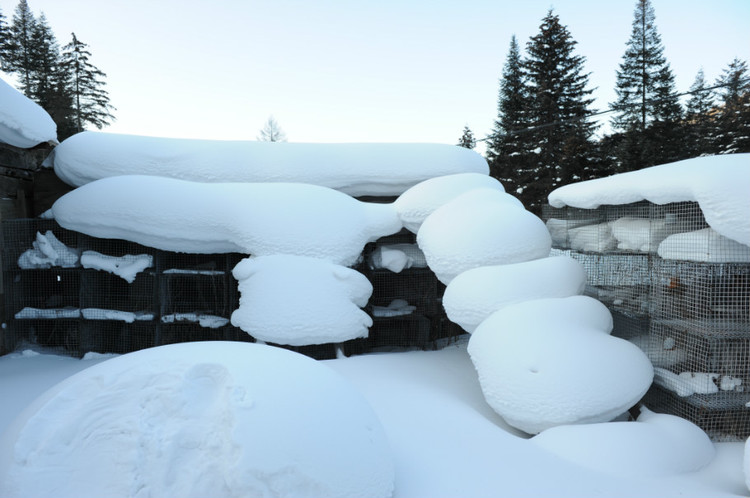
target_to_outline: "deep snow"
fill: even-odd
[[[30,148],[42,143],[57,143],[56,126],[49,114],[40,106],[0,78],[0,133],[0,142],[21,148]]]

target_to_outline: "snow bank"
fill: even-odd
[[[658,246],[658,255],[665,259],[673,259],[715,263],[722,262],[750,262],[750,246],[742,244],[721,235],[710,227],[701,230],[670,235]]]
[[[428,264],[440,281],[447,285],[457,275],[467,270],[483,266],[518,263],[548,256],[551,249],[551,238],[546,226],[538,217],[518,206],[516,198],[497,190],[482,188],[469,191],[438,208],[424,220],[417,235],[417,243],[424,253]]]
[[[649,360],[641,350],[627,341],[612,336],[588,325],[598,322],[599,318],[576,317],[574,313],[557,318],[554,313],[560,306],[547,310],[548,301],[528,303],[523,311],[534,311],[534,315],[507,308],[494,313],[477,327],[470,338],[468,351],[477,371],[484,396],[488,404],[512,426],[531,434],[535,434],[557,425],[603,422],[610,421],[631,407],[646,393],[653,379],[653,369]]]
[[[56,126],[53,120],[44,109],[0,78],[0,123],[0,142],[21,148],[30,148],[42,143],[57,143]]]
[[[474,173],[459,174],[443,176],[426,180],[412,187],[398,197],[394,205],[404,226],[413,233],[417,233],[421,225],[428,216],[438,208],[466,192],[479,188],[488,188],[496,190],[501,193],[505,192],[501,183],[497,180],[484,174]],[[523,207],[520,201],[512,197],[519,207]]]
[[[80,186],[101,178],[124,175],[154,175],[199,182],[253,183],[258,182],[299,182],[329,187],[354,196],[378,195],[397,196],[415,184],[433,177],[461,173],[479,173],[487,175],[489,170],[486,160],[476,152],[462,147],[442,144],[370,144],[366,143],[330,144],[272,142],[195,140],[123,135],[95,132],[83,132],[68,138],[56,148],[44,165],[54,166],[56,174],[71,186]]]
[[[8,498],[35,496],[94,497],[111,496],[236,497],[257,496],[352,497],[390,497],[394,484],[394,468],[384,432],[372,409],[348,381],[323,364],[283,349],[247,343],[199,342],[151,348],[103,361],[63,381],[34,402],[4,435],[0,448],[0,495]]]
[[[643,477],[664,476],[698,471],[711,463],[717,451],[706,434],[697,426],[681,417],[655,413],[643,408],[636,422],[622,422],[556,427],[545,431],[530,440],[534,444],[576,464],[599,471],[620,476]]]
[[[52,231],[47,231],[44,235],[37,231],[36,240],[32,242],[32,248],[22,253],[17,262],[19,267],[23,269],[45,269],[57,266],[70,268],[78,266],[79,260],[79,254],[77,250],[69,248],[58,239],[56,237]]]
[[[63,227],[97,237],[124,239],[163,250],[191,253],[214,253],[237,252],[256,255],[288,254],[316,257],[344,265],[356,263],[366,242],[400,231],[401,224],[392,205],[361,202],[334,190],[312,185],[276,183],[268,184],[211,184],[148,176],[123,176],[103,179],[80,187],[58,199],[52,207],[54,217]]]
[[[238,281],[238,287],[241,294],[239,308],[232,313],[231,322],[255,338],[267,342],[296,346],[313,344],[338,343],[355,338],[366,337],[373,320],[360,308],[366,305],[372,292],[372,285],[365,276],[352,269],[311,258],[279,255],[245,259],[234,268],[233,275]]]
[[[427,263],[424,254],[416,244],[388,244],[379,246],[369,255],[369,266],[373,269],[386,269],[398,273],[405,269],[414,267],[419,268],[427,267]]]
[[[587,209],[596,208],[601,205],[614,205],[627,204],[645,200],[658,204],[687,201],[693,201],[698,203],[709,226],[724,236],[746,245],[750,245],[750,225],[747,221],[747,214],[750,210],[750,197],[747,193],[750,182],[750,153],[701,157],[565,186],[552,191],[547,198],[553,207],[569,206]]]
[[[481,267],[466,271],[453,279],[447,287],[443,297],[443,305],[450,320],[459,325],[470,333],[492,313],[506,306],[530,300],[567,297],[582,294],[585,287],[586,273],[579,262],[564,256],[539,259],[518,264]]]
[[[122,278],[129,283],[133,283],[138,274],[148,268],[153,267],[153,257],[147,254],[133,255],[127,254],[120,257],[116,257],[102,254],[95,251],[88,250],[83,252],[80,259],[81,266],[88,269],[94,269],[109,272]]]

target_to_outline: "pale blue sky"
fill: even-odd
[[[218,139],[254,139],[269,116],[273,114],[292,142],[456,142],[467,123],[479,139],[488,133],[496,116],[498,81],[513,33],[523,48],[551,6],[578,42],[577,53],[586,57],[598,110],[614,99],[615,74],[630,34],[636,0],[494,0],[431,1],[241,0],[27,0],[35,14],[44,11],[61,44],[67,43],[71,30],[92,48],[94,63],[108,74],[107,83],[118,120],[107,130],[120,133]],[[735,56],[750,61],[750,0],[653,0],[657,23],[680,92],[687,90],[701,66],[712,83]],[[10,21],[17,1],[0,0],[2,11]]]

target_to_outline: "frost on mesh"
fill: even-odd
[[[342,342],[352,339],[366,337],[373,320],[361,308],[366,305],[373,289],[368,279],[355,270],[313,258],[279,255],[244,259],[234,268],[233,275],[238,281],[238,287],[241,294],[239,308],[232,313],[231,322],[255,338],[265,342],[296,346]]]
[[[35,102],[27,97],[0,78],[0,123],[0,142],[21,148],[30,148],[42,143],[57,143],[56,124],[45,110]]]
[[[72,186],[80,186],[102,178],[125,175],[152,175],[201,182],[251,183],[260,182],[293,182],[329,187],[354,196],[397,196],[417,183],[434,177],[462,173],[489,174],[489,168],[485,159],[477,152],[461,147],[443,144],[373,143],[325,144],[249,141],[197,140],[112,134],[86,131],[72,136],[61,143],[44,164],[53,167],[57,176]]]
[[[21,254],[18,260],[18,266],[23,269],[44,269],[54,267],[72,268],[78,266],[79,262],[79,252],[75,249],[68,247],[57,239],[52,231],[48,230],[43,234],[37,231],[36,240],[32,242],[32,248],[27,250]]]

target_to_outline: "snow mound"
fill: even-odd
[[[237,252],[256,255],[288,254],[320,258],[344,265],[353,265],[359,258],[365,244],[376,239],[399,231],[402,226],[391,204],[364,203],[334,190],[313,185],[280,183],[244,184],[199,183],[150,176],[120,176],[96,181],[78,188],[58,199],[52,207],[53,216],[61,226],[96,237],[124,239],[162,250],[192,253],[220,253]]]
[[[423,253],[416,244],[400,243],[402,244],[387,244],[378,246],[370,255],[368,261],[371,269],[386,269],[398,273],[405,269],[414,267],[419,268],[428,267]]]
[[[473,269],[460,274],[448,284],[443,297],[443,305],[449,319],[470,333],[491,314],[509,305],[536,299],[567,297],[582,294],[585,287],[585,272],[581,264],[565,255],[509,265],[486,266]]]
[[[238,281],[238,287],[241,294],[239,308],[232,313],[231,322],[255,338],[267,342],[297,346],[313,344],[337,343],[356,338],[366,337],[373,320],[360,308],[366,305],[373,289],[368,279],[355,270],[312,258],[278,255],[244,259],[234,268],[233,275]]]
[[[621,422],[557,427],[549,429],[532,438],[530,442],[578,465],[618,476],[641,477],[664,476],[698,471],[708,465],[714,458],[716,449],[706,434],[696,425],[680,417],[652,412],[642,407],[641,413],[636,422]]]
[[[438,208],[466,192],[479,188],[490,188],[502,193],[505,191],[501,183],[492,177],[477,173],[465,173],[443,176],[426,180],[412,187],[398,197],[394,205],[404,226],[413,233],[417,233],[421,225],[428,216]],[[523,207],[520,201],[516,200],[518,206]]]
[[[654,220],[631,217],[623,217],[610,222],[612,234],[617,241],[617,249],[638,252],[656,252],[659,245],[671,232],[667,226],[666,220],[662,219],[654,219]]]
[[[42,143],[57,143],[56,124],[44,109],[0,78],[0,123],[0,142],[21,148],[30,148]]]
[[[653,379],[653,369],[649,360],[639,348],[629,342],[584,325],[588,319],[567,317],[555,320],[553,314],[545,309],[544,302],[537,302],[536,313],[548,315],[545,319],[534,320],[524,313],[502,310],[489,317],[476,328],[469,341],[468,350],[478,374],[481,387],[487,403],[512,426],[533,435],[557,425],[605,422],[612,420],[632,406],[646,393]]]
[[[721,235],[710,227],[700,230],[670,235],[658,246],[658,255],[665,259],[687,260],[692,261],[716,263],[723,262],[750,262],[750,246],[742,244]]]
[[[387,497],[393,493],[394,469],[383,428],[365,399],[342,377],[323,364],[284,349],[248,343],[202,342],[178,344],[143,350],[104,361],[70,377],[37,399],[11,426],[0,445],[0,495],[8,498],[35,496],[96,497],[107,496],[242,497],[252,496]]]
[[[646,200],[656,204],[665,204],[674,202],[693,201],[698,203],[709,226],[724,236],[746,245],[750,245],[750,226],[747,222],[747,214],[750,210],[750,197],[747,192],[750,181],[750,153],[700,157],[574,184],[558,188],[549,194],[548,201],[554,207],[570,206],[587,209],[594,209],[601,205],[620,205]]]
[[[464,271],[483,266],[517,263],[547,257],[551,249],[551,237],[544,223],[538,217],[518,206],[517,200],[508,194],[496,190],[481,188],[464,193],[436,210],[425,219],[417,234],[417,243],[424,253],[429,266],[441,282],[447,285],[451,280]]]
[[[69,248],[58,239],[56,237],[52,231],[48,231],[44,234],[37,232],[35,241],[32,242],[32,248],[27,250],[20,255],[17,262],[19,267],[23,269],[45,269],[57,266],[66,268],[70,268],[78,266],[79,260],[79,254],[77,250]]]
[[[80,186],[101,178],[124,175],[153,175],[202,182],[252,183],[259,182],[297,182],[329,187],[354,196],[378,195],[397,196],[415,184],[433,177],[468,172],[488,174],[489,170],[486,160],[476,152],[462,147],[443,144],[370,144],[366,143],[328,144],[271,142],[198,140],[124,135],[96,132],[83,132],[66,139],[53,152],[44,165],[51,166],[63,181],[73,186]]]

